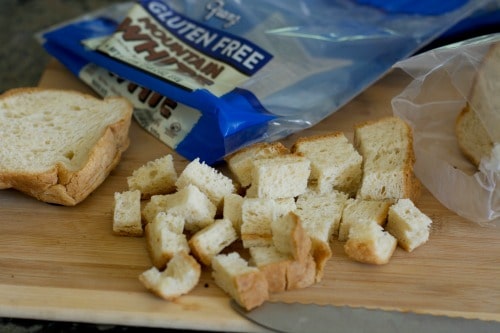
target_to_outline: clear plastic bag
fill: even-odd
[[[432,1],[407,2],[402,6],[386,6],[392,1],[362,0],[259,0],[246,1],[226,0],[175,0],[165,1],[143,0],[136,3],[114,6],[39,33],[40,42],[47,50],[102,95],[121,94],[133,98],[124,87],[112,87],[108,73],[164,96],[166,104],[137,103],[135,117],[143,127],[188,159],[199,158],[210,164],[217,162],[229,153],[255,142],[276,140],[314,125],[337,110],[386,73],[396,61],[406,58],[454,25],[491,1],[489,0],[456,0],[437,4]],[[159,67],[152,63],[137,63],[144,54],[124,56],[125,52],[116,52],[117,43],[105,43],[112,39],[124,41],[122,33],[116,30],[132,7],[136,13],[150,13],[147,19],[166,30],[154,36],[157,45],[165,42],[163,50],[154,50],[156,56],[172,49],[167,49],[165,41],[174,38],[185,46],[194,49],[203,61],[211,61],[229,68],[235,79],[222,85],[198,85],[188,77],[179,74],[178,67],[172,73],[165,69],[165,58]],[[243,65],[250,51],[257,50],[264,60],[261,67],[254,67],[255,62],[249,61],[252,71],[246,71]],[[135,15],[134,28],[145,29]],[[216,45],[239,46],[238,50],[222,48]],[[191,65],[184,60],[183,66]]]
[[[447,208],[472,221],[484,225],[500,225],[500,109],[491,108],[484,112],[478,112],[471,104],[471,109],[478,115],[495,145],[491,157],[482,159],[478,168],[469,162],[459,149],[455,131],[455,124],[458,115],[469,100],[470,91],[479,67],[492,44],[500,42],[500,34],[491,34],[438,48],[396,63],[394,68],[400,68],[409,74],[413,79],[403,92],[391,100],[394,114],[406,120],[414,129],[414,146],[416,157],[415,172],[417,176],[435,197]]]

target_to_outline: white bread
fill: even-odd
[[[296,204],[297,208],[295,212],[300,216],[304,228],[308,233],[312,237],[328,243],[334,235],[338,235],[338,232],[343,209],[348,197],[346,193],[334,190],[330,192],[324,193],[320,193],[313,191],[309,191],[297,197]]]
[[[243,197],[236,193],[232,193],[225,196],[223,200],[223,218],[228,219],[232,222],[233,226],[239,237],[241,233],[242,215],[242,211]]]
[[[238,252],[232,252],[228,254],[221,254],[217,255],[212,258],[212,275],[216,284],[224,291],[228,294],[241,306],[247,310],[250,310],[259,306],[269,299],[269,291],[267,281],[263,272],[256,267],[249,266],[247,261],[241,257]]]
[[[280,252],[290,256],[295,260],[300,262],[304,262],[306,258],[310,254],[311,246],[311,240],[309,236],[302,226],[302,223],[299,216],[292,212],[286,214],[277,218],[271,222],[271,227],[272,239],[274,247]]]
[[[262,198],[247,198],[245,197],[242,203],[242,212],[241,239],[244,247],[248,248],[256,246],[268,246],[272,244],[272,238],[271,223],[276,217],[276,204],[274,200]]]
[[[190,238],[188,243],[193,255],[206,266],[210,266],[212,258],[219,253],[225,248],[238,239],[238,235],[234,229],[231,221],[227,219],[217,219],[214,223],[197,232]]]
[[[492,151],[494,144],[481,121],[474,110],[473,111],[468,103],[459,114],[456,120],[455,131],[459,148],[467,159],[477,167],[479,167],[480,161],[484,158],[488,158]]]
[[[176,189],[177,173],[174,166],[172,154],[168,154],[153,161],[149,161],[144,165],[133,171],[132,175],[126,178],[130,190],[140,190],[142,199],[148,199],[153,195],[173,193]]]
[[[118,235],[127,236],[143,236],[143,229],[141,215],[141,193],[137,190],[133,191],[115,192],[114,197],[113,227],[113,232]]]
[[[458,116],[455,125],[455,131],[460,149],[469,160],[477,167],[483,157],[489,157],[493,148],[495,141],[499,139],[498,130],[500,127],[500,116],[498,110],[500,110],[500,97],[498,92],[500,91],[500,43],[497,42],[491,45],[487,53],[483,59],[477,72],[476,72],[466,106]],[[494,133],[488,133],[488,129],[496,129],[496,138]]]
[[[225,157],[225,160],[229,169],[241,186],[245,188],[251,185],[252,179],[253,160],[262,158],[266,158],[289,153],[289,150],[280,142],[274,142],[270,143],[257,143],[241,149]]]
[[[189,185],[176,192],[171,194],[161,195],[155,195],[150,198],[149,202],[145,204],[142,213],[143,218],[148,222],[152,221],[158,213],[162,211],[183,217],[185,220],[185,231],[195,232],[205,227],[214,222],[216,211],[215,205],[209,200],[207,196],[194,185]]]
[[[160,213],[151,223],[146,224],[145,229],[146,246],[148,253],[153,265],[160,270],[164,269],[166,265],[176,253],[182,252],[189,253],[190,251],[186,235],[178,231],[184,223],[184,219],[182,217],[170,214],[164,214]]]
[[[250,256],[250,263],[259,268],[259,270],[263,272],[268,283],[268,289],[270,293],[282,292],[287,290],[287,271],[290,264],[293,260],[290,256],[278,251],[275,246],[271,245],[269,246],[253,247],[249,248]]]
[[[310,160],[299,154],[281,154],[273,157],[258,159],[253,162],[252,177],[252,183],[250,187],[247,191],[247,196],[263,198],[270,198],[275,199],[282,198],[295,197],[303,193],[307,190],[308,181],[310,173]]]
[[[366,223],[356,223],[351,226],[349,232],[348,239],[344,245],[345,253],[353,260],[369,264],[374,264],[378,265],[387,264],[392,256],[397,245],[397,240],[381,226],[375,222],[368,222]]]
[[[6,92],[0,96],[0,131],[3,145],[0,149],[0,189],[13,188],[44,202],[72,206],[81,202],[102,183],[119,162],[124,151],[128,148],[129,142],[128,134],[133,108],[126,99],[115,97],[102,100],[75,91],[34,88],[18,88]]]
[[[292,147],[290,151],[300,153],[306,157],[311,161],[311,166],[310,183],[315,184],[317,190],[322,193],[331,191],[333,189],[345,192],[354,197],[361,181],[362,169],[362,157],[348,140],[343,132],[338,131],[326,134],[299,138]]]
[[[384,226],[387,220],[388,211],[392,201],[386,200],[364,200],[359,198],[353,199],[353,198],[348,199],[342,212],[342,216],[339,230],[338,241],[346,241],[348,237],[350,226],[356,223],[367,223],[372,221],[382,226]]]
[[[366,122],[355,125],[354,140],[355,146],[363,157],[363,173],[361,185],[357,193],[358,197],[369,200],[382,200],[387,199],[396,200],[400,198],[409,198],[416,201],[420,186],[414,174],[413,167],[415,160],[413,148],[413,136],[411,127],[401,119],[393,116]]]
[[[184,252],[179,252],[170,260],[165,270],[161,272],[155,267],[150,268],[139,275],[139,279],[146,288],[166,300],[174,300],[182,295],[189,293],[198,283],[201,275],[201,265],[191,256]]]
[[[189,163],[180,174],[176,182],[177,189],[180,190],[189,185],[195,185],[207,196],[218,209],[222,210],[223,206],[223,200],[224,196],[235,192],[236,189],[231,179],[220,172],[216,169],[208,165],[196,158]]]
[[[388,219],[386,230],[398,240],[398,245],[408,252],[411,252],[418,247],[428,241],[432,220],[418,209],[410,199],[401,199],[389,208]]]
[[[346,193],[334,190],[323,194],[315,191],[309,191],[297,197],[296,204],[297,208],[294,212],[301,218],[303,227],[311,238],[312,244],[312,255],[316,263],[316,281],[318,282],[322,279],[325,266],[327,262],[332,256],[330,242],[334,236],[338,234],[339,226],[343,209],[348,197]]]
[[[289,263],[287,269],[287,290],[299,289],[306,288],[314,284],[317,280],[317,272],[316,263],[312,255],[310,253],[303,261],[294,260]]]

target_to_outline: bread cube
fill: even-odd
[[[303,262],[309,254],[311,247],[311,240],[309,236],[302,226],[302,223],[298,215],[290,211],[289,213],[277,218],[271,222],[272,241],[277,250],[285,254],[289,255],[295,260]]]
[[[186,166],[179,176],[176,182],[176,186],[180,190],[190,185],[194,185],[207,196],[218,209],[222,209],[223,200],[224,196],[237,191],[231,179],[212,167],[208,165],[196,158]]]
[[[289,153],[289,150],[282,143],[278,142],[267,143],[261,142],[263,143],[257,143],[241,149],[236,152],[229,155],[225,158],[229,169],[243,188],[245,188],[251,185],[252,178],[253,161],[263,158],[266,158]]]
[[[141,218],[141,193],[137,189],[132,191],[116,192],[114,194],[113,231],[115,234],[125,236],[143,236],[143,228]]]
[[[382,226],[374,222],[370,222],[366,223],[356,223],[351,226],[349,232],[348,239],[344,245],[345,253],[352,259],[359,262],[378,265],[387,264],[392,256],[397,245],[397,240],[389,233],[385,231]]]
[[[176,189],[177,173],[174,166],[172,154],[169,154],[152,161],[149,161],[144,165],[133,171],[132,175],[126,178],[130,190],[140,190],[142,199],[148,199],[153,195],[173,193]]]
[[[348,237],[350,226],[355,223],[367,223],[372,221],[382,226],[384,226],[387,220],[388,211],[392,201],[386,200],[364,200],[359,198],[355,199],[351,198],[347,200],[347,201],[342,213],[342,216],[339,230],[338,241],[346,241]]]
[[[189,293],[198,283],[201,275],[201,265],[191,256],[184,252],[179,252],[170,260],[165,270],[161,271],[154,267],[150,268],[139,275],[139,279],[146,288],[166,300],[174,300],[182,295]]]
[[[322,193],[329,192],[334,189],[348,193],[350,195],[355,195],[361,181],[362,169],[362,157],[348,140],[343,132],[334,132],[327,134],[299,138],[292,147],[291,151],[300,153],[306,157],[311,161],[311,166],[310,183],[315,184],[317,190]]]
[[[269,158],[259,159],[254,161],[254,166],[252,170],[252,183],[250,187],[247,191],[247,196],[262,198],[269,198],[274,199],[295,197],[303,193],[307,190],[308,181],[310,173],[310,161],[306,158],[298,154],[284,154]]]
[[[386,230],[398,240],[398,245],[408,252],[411,252],[418,247],[427,242],[429,237],[432,220],[418,209],[410,199],[401,199],[389,208],[388,219]]]
[[[267,246],[272,244],[271,222],[276,218],[276,205],[275,201],[262,198],[247,198],[245,197],[242,204],[242,213],[241,236],[242,243],[245,248],[249,248],[255,246]]]
[[[251,258],[249,262],[259,268],[259,270],[263,272],[268,284],[268,288],[270,293],[286,291],[287,287],[287,272],[289,264],[294,260],[288,255],[277,250],[274,245],[269,246],[251,247],[249,250]]]
[[[193,255],[201,261],[205,266],[210,266],[212,258],[219,253],[225,248],[238,239],[238,235],[234,229],[231,221],[227,219],[217,219],[214,223],[195,233],[190,239],[188,243]]]
[[[223,202],[223,218],[228,219],[232,222],[234,228],[238,235],[242,234],[241,233],[242,215],[242,206],[244,198],[238,194],[232,193],[225,196]]]
[[[241,306],[247,310],[250,310],[259,306],[269,299],[268,283],[264,274],[256,267],[249,266],[247,261],[241,257],[239,253],[235,252],[227,254],[218,254],[212,258],[212,276],[216,284],[224,291],[228,294]]]

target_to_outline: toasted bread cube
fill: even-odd
[[[231,221],[227,219],[217,219],[214,223],[195,233],[189,241],[189,246],[194,256],[200,260],[205,266],[210,266],[212,258],[219,253],[225,248],[238,239],[238,236],[232,225]]]
[[[259,306],[269,299],[269,294],[267,281],[265,275],[256,267],[249,266],[247,261],[240,256],[238,252],[232,252],[228,254],[218,254],[212,258],[212,275],[216,284],[224,291],[232,297],[239,305],[248,310],[250,310]]]
[[[262,198],[247,198],[245,197],[242,204],[242,214],[241,239],[245,248],[249,248],[255,246],[267,246],[272,244],[271,222],[276,218],[276,205],[275,201]]]
[[[150,161],[133,171],[132,175],[126,178],[130,190],[140,190],[142,199],[148,199],[153,195],[173,193],[176,189],[177,173],[173,162],[173,158],[171,154],[166,155],[153,161]]]
[[[132,191],[115,192],[114,197],[113,233],[124,236],[143,236],[143,228],[141,218],[141,204],[140,199],[141,195],[139,190]]]
[[[174,300],[182,295],[189,293],[198,283],[201,275],[201,265],[191,256],[184,252],[179,252],[170,260],[165,270],[161,271],[154,267],[147,270],[140,274],[139,279],[146,288],[166,300]]]
[[[287,268],[287,290],[300,289],[308,287],[312,285],[316,282],[317,278],[316,279],[317,273],[316,263],[311,253],[302,261],[294,260],[290,262]]]
[[[432,223],[432,220],[418,209],[410,199],[401,199],[389,208],[388,219],[386,230],[398,240],[398,245],[408,252],[411,252],[418,247],[427,242],[430,232],[429,230]]]

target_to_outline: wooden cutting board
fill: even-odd
[[[173,302],[167,302],[147,292],[138,279],[139,274],[150,267],[144,239],[114,236],[111,229],[114,192],[126,190],[126,177],[139,166],[172,151],[134,123],[131,128],[131,145],[119,165],[102,185],[82,203],[75,207],[62,207],[43,203],[12,190],[0,190],[0,316],[174,328],[227,331],[264,331],[259,327],[246,320],[230,308],[229,299],[212,281],[208,270],[203,272],[199,285],[189,294]],[[390,263],[383,266],[366,265],[350,261],[343,252],[342,244],[336,241],[332,244],[333,256],[327,265],[323,281],[309,288],[272,295],[271,301],[302,302],[357,306],[484,319],[500,320],[500,233],[498,228],[483,227],[462,218],[446,209],[425,189],[417,206],[433,220],[430,241],[410,254],[398,248]],[[391,115],[390,99],[400,92],[409,81],[403,73],[393,71],[340,110],[314,127],[281,141],[290,146],[298,137],[339,130],[352,139],[352,125],[357,122]],[[49,64],[40,82],[40,86],[91,91],[58,63],[54,61]],[[176,166],[180,171],[187,164],[186,160],[174,154]]]

